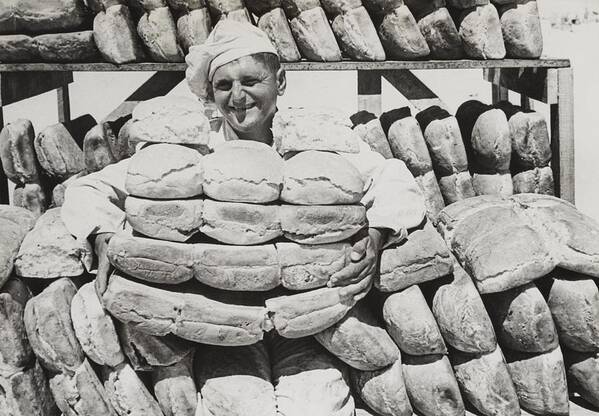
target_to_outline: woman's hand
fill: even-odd
[[[103,304],[102,297],[108,286],[108,281],[112,268],[107,255],[108,244],[114,233],[101,233],[96,235],[94,248],[98,261],[98,267],[95,282],[95,290],[101,304]]]
[[[370,228],[367,232],[353,244],[350,257],[351,263],[346,266],[341,270],[332,275],[328,283],[328,287],[339,286],[347,286],[344,290],[348,294],[352,294],[357,301],[363,298],[369,291],[378,265],[379,253],[383,245],[385,236],[383,231],[375,228]]]

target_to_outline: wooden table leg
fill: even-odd
[[[378,118],[382,112],[382,99],[381,95],[382,89],[382,84],[381,80],[382,75],[380,71],[372,70],[357,70],[357,77],[358,101],[358,111],[365,110],[375,114]]]
[[[71,118],[69,92],[69,86],[67,82],[56,90],[57,96],[57,100],[58,118],[59,122],[65,122],[70,121]]]
[[[497,103],[501,101],[505,101],[509,100],[509,91],[507,88],[493,84],[491,84],[492,88],[492,102],[493,104]]]
[[[574,141],[573,82],[573,74],[571,68],[557,69],[557,103],[551,105],[551,128],[552,166],[554,174],[556,196],[575,204],[575,164]]]
[[[9,193],[8,180],[4,172],[1,161],[0,162],[0,204],[9,204]],[[4,127],[4,121],[2,104],[2,78],[3,74],[0,72],[0,132]]]

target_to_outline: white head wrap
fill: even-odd
[[[210,84],[216,70],[220,67],[242,57],[258,53],[270,53],[278,55],[276,50],[265,33],[260,29],[246,22],[241,22],[230,19],[221,19],[202,45],[192,46],[186,58],[187,65],[186,78],[192,92],[203,100],[211,99],[211,91]]]

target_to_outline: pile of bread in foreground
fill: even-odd
[[[4,0],[0,6],[0,62],[97,62],[101,60],[117,64],[151,61],[160,62],[182,62],[190,47],[204,43],[215,23],[222,19],[232,19],[256,24],[268,35],[283,62],[293,62],[301,60],[332,62],[346,58],[365,61],[432,59],[489,59],[516,58],[535,59],[541,56],[543,45],[538,8],[536,0],[447,0],[426,1],[414,0],[245,0],[48,0],[41,2],[29,0]]]
[[[89,271],[93,255],[89,243],[71,237],[61,220],[59,208],[51,208],[39,216],[21,207],[0,206],[0,327],[5,335],[0,342],[0,402],[10,415],[182,415],[242,416],[212,390],[211,383],[223,383],[263,404],[261,414],[275,416],[279,398],[270,368],[248,373],[242,361],[211,363],[210,345],[230,346],[232,353],[255,361],[264,348],[262,339],[271,332],[296,340],[300,352],[311,336],[335,357],[333,362],[353,391],[334,387],[311,399],[338,403],[337,415],[464,415],[466,405],[485,415],[519,415],[522,409],[535,414],[568,415],[570,391],[599,407],[599,384],[594,376],[599,370],[599,294],[594,278],[599,277],[599,224],[554,196],[529,193],[462,197],[440,209],[407,234],[406,239],[383,249],[373,290],[357,303],[343,288],[326,286],[331,274],[348,264],[351,242],[368,224],[361,201],[365,190],[363,178],[344,156],[358,151],[359,141],[377,121],[383,133],[389,123],[375,118],[352,131],[347,121],[301,108],[279,110],[273,122],[274,148],[255,142],[231,141],[220,144],[209,154],[209,123],[197,107],[182,113],[175,100],[165,97],[139,104],[126,128],[132,143],[144,142],[128,162],[125,230],[112,237],[108,255],[116,270],[101,297],[96,292]],[[424,127],[424,137],[451,140],[461,133],[455,118],[443,114]],[[477,183],[467,166],[450,164],[452,170],[442,171],[433,163],[424,163],[417,176],[465,177],[448,183]],[[498,124],[481,116],[495,110],[486,108],[477,117],[470,137],[489,137]],[[391,117],[388,137],[399,137],[402,128],[420,120],[409,117]],[[503,176],[505,164],[486,161],[497,170],[473,174]],[[414,140],[388,142],[393,152]],[[419,159],[405,159],[406,166],[414,170]],[[481,150],[476,146],[464,146],[464,155]],[[205,369],[218,367],[219,377]]]

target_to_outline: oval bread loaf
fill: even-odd
[[[202,224],[199,230],[204,234],[221,242],[236,245],[250,245],[264,243],[281,236],[283,232],[281,228],[279,211],[280,207],[276,205],[265,205],[231,202],[214,201],[206,199],[204,203],[202,215]]]
[[[365,207],[361,205],[324,205],[304,206],[282,205],[280,210],[281,216],[281,226],[285,237],[295,242],[305,244],[324,244],[342,241],[350,237],[366,226],[367,221]]]
[[[317,341],[329,351],[353,368],[365,371],[377,370],[388,366],[399,359],[399,350],[394,342],[385,329],[379,325],[375,316],[364,302],[360,302],[355,306],[337,323],[321,332],[314,335]]]
[[[128,196],[125,201],[125,209],[127,222],[131,225],[134,230],[146,236],[162,240],[181,242],[186,241],[194,235],[199,232],[202,221],[202,215],[204,204],[204,200],[197,199],[155,200]]]
[[[133,155],[129,161],[125,186],[128,193],[136,197],[159,199],[173,199],[193,197],[202,194],[204,173],[203,164],[204,160],[201,154],[192,149],[172,144],[161,143],[146,147]]]
[[[364,194],[364,182],[359,172],[347,159],[335,153],[316,151],[304,151],[287,160],[284,165],[283,172],[284,179],[281,194],[281,200],[290,204],[309,205],[338,205],[359,203]]]
[[[266,203],[274,201],[279,198],[283,180],[283,160],[274,150],[265,144],[257,142],[239,141],[230,141],[216,147],[214,152],[206,156],[203,161],[204,167],[204,191],[207,196],[217,200],[229,202]]]

